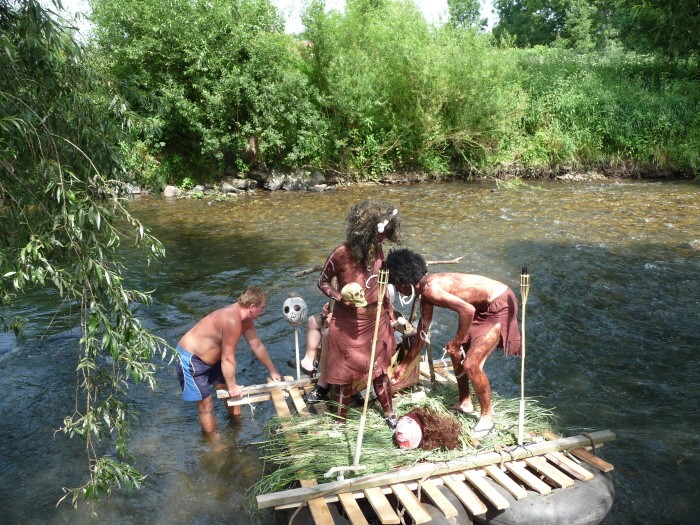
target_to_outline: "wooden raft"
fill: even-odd
[[[334,523],[328,504],[340,503],[348,520],[354,525],[367,524],[375,516],[366,516],[357,500],[365,499],[381,524],[400,524],[400,511],[407,513],[416,524],[425,523],[432,519],[416,494],[421,494],[448,518],[457,516],[458,512],[438,487],[443,486],[453,493],[469,512],[475,515],[485,514],[491,507],[502,511],[511,505],[491,484],[496,483],[518,500],[528,497],[528,490],[542,495],[572,487],[577,480],[583,482],[593,479],[593,474],[581,466],[581,460],[603,472],[610,472],[614,467],[589,451],[615,439],[615,435],[609,431],[600,431],[582,435],[562,438],[547,432],[539,442],[496,452],[484,452],[441,463],[420,463],[412,467],[321,484],[314,479],[302,480],[299,488],[257,496],[258,508],[293,509],[306,504],[316,525],[330,525]],[[298,381],[286,375],[284,382],[246,387],[241,398],[226,400],[230,406],[271,400],[279,417],[291,417],[293,412],[308,416],[308,409],[303,400],[304,389],[309,390],[316,379],[304,378]],[[455,381],[449,363],[434,361],[433,374],[437,382]],[[423,378],[430,378],[429,363],[420,362],[420,373]],[[317,412],[325,411],[324,403],[314,405]],[[217,397],[228,398],[228,392],[220,391]],[[396,498],[393,505],[387,496]]]

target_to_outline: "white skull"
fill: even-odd
[[[306,321],[308,309],[306,303],[301,297],[295,296],[287,298],[283,305],[283,313],[288,322],[294,326],[298,326],[303,324]]]
[[[342,297],[347,301],[353,303],[357,307],[363,307],[368,304],[365,297],[363,287],[359,284],[355,282],[352,282],[347,284],[342,288],[341,293]]]

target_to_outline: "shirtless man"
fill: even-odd
[[[257,335],[253,321],[260,316],[266,305],[268,293],[256,286],[252,286],[243,291],[236,303],[216,310],[202,319],[181,338],[177,347],[180,358],[177,367],[184,401],[197,401],[200,423],[204,432],[210,434],[216,431],[217,425],[213,410],[213,401],[209,385],[214,385],[216,389],[226,389],[231,397],[238,397],[242,391],[242,386],[236,383],[235,370],[236,364],[235,353],[241,334],[245,338],[256,358],[269,370],[271,378],[275,381],[281,381],[281,377],[271,360],[268,351]],[[231,416],[240,416],[240,406],[228,407]]]
[[[414,338],[414,342],[404,359],[394,370],[394,380],[400,378],[407,366],[419,353],[429,330],[435,306],[447,308],[456,312],[459,317],[457,332],[452,340],[447,343],[446,350],[451,358],[458,383],[459,400],[451,410],[468,414],[475,414],[469,388],[471,380],[481,408],[481,416],[473,431],[475,437],[482,437],[494,427],[490,396],[490,385],[483,368],[486,360],[499,344],[504,348],[506,355],[520,355],[520,335],[517,322],[517,300],[512,290],[505,284],[483,276],[458,273],[439,273],[427,275],[427,266],[423,256],[406,249],[392,251],[386,259],[390,282],[404,295],[421,294],[421,317],[417,330],[420,337]]]

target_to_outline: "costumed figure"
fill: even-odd
[[[398,447],[402,449],[414,449],[420,447],[426,450],[432,450],[437,448],[456,449],[460,447],[460,425],[453,417],[441,415],[423,408],[416,408],[399,418],[394,434]]]
[[[399,222],[398,211],[388,203],[373,201],[364,201],[353,206],[347,218],[348,224],[346,240],[331,253],[322,269],[318,283],[320,290],[330,298],[336,301],[328,332],[328,368],[323,372],[326,382],[336,386],[336,400],[338,404],[338,415],[342,418],[346,416],[347,406],[356,390],[352,383],[367,380],[377,309],[381,306],[372,383],[388,424],[393,428],[396,422],[393,412],[388,371],[395,346],[394,331],[391,326],[393,308],[387,296],[378,298],[378,274],[384,260],[382,245],[383,240],[399,243]],[[306,396],[312,400],[327,395],[318,386]],[[336,288],[332,283],[334,278],[338,279]]]
[[[446,345],[445,350],[450,356],[458,383],[459,399],[451,410],[469,415],[476,415],[470,394],[469,383],[472,383],[480,405],[480,419],[473,431],[474,437],[482,437],[493,428],[494,423],[491,405],[489,380],[483,370],[486,359],[499,346],[503,347],[506,355],[520,355],[521,339],[517,321],[518,303],[513,291],[505,284],[484,276],[459,273],[445,273],[427,274],[427,264],[422,256],[407,249],[391,251],[385,263],[389,271],[389,280],[402,295],[421,294],[421,316],[417,329],[419,334],[401,363],[393,369],[394,380],[399,380],[410,362],[418,355],[429,333],[434,306],[446,308],[456,312],[459,318],[456,334]]]

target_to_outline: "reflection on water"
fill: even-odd
[[[332,249],[344,239],[345,217],[351,205],[367,197],[396,203],[402,213],[404,245],[435,261],[463,257],[459,264],[430,267],[432,271],[457,271],[487,275],[510,284],[517,292],[520,267],[527,266],[531,276],[527,321],[526,392],[555,409],[564,430],[611,429],[619,437],[600,452],[615,465],[616,501],[606,523],[691,523],[700,511],[695,486],[698,471],[700,361],[696,355],[700,345],[700,185],[688,182],[605,182],[577,184],[539,183],[511,192],[483,183],[344,188],[329,192],[274,192],[217,203],[141,197],[131,208],[166,245],[167,258],[146,268],[137,255],[125,249],[131,286],[155,290],[153,306],[139,308],[145,324],[172,344],[205,313],[229,303],[248,284],[262,285],[271,292],[268,309],[258,321],[258,331],[282,373],[294,373],[283,363],[294,354],[294,333],[282,316],[281,306],[290,291],[300,292],[314,312],[325,300],[316,287],[317,272],[294,278],[296,271],[321,265]],[[223,452],[201,437],[194,404],[180,402],[174,369],[164,362],[156,392],[133,386],[131,404],[140,414],[131,447],[137,465],[148,477],[143,490],[132,495],[116,494],[96,507],[102,523],[250,523],[253,518],[244,509],[245,491],[259,478],[262,468],[255,445],[273,408],[263,403],[243,410],[243,422],[230,425],[223,406],[217,406]],[[3,423],[0,427],[0,523],[93,522],[87,511],[53,507],[63,487],[81,484],[85,459],[79,442],[53,433],[71,409],[77,336],[72,327],[54,326],[49,332],[32,324],[24,341],[0,334],[0,404]],[[519,395],[519,360],[494,354],[485,365],[494,390],[505,396]],[[243,345],[238,354],[238,378],[242,384],[262,383],[266,371]],[[440,347],[455,333],[455,314],[437,309],[433,326],[433,347]],[[50,297],[37,304],[19,303],[18,313],[42,320],[51,318],[57,306]],[[269,513],[256,517],[260,523],[273,523],[275,518]]]

